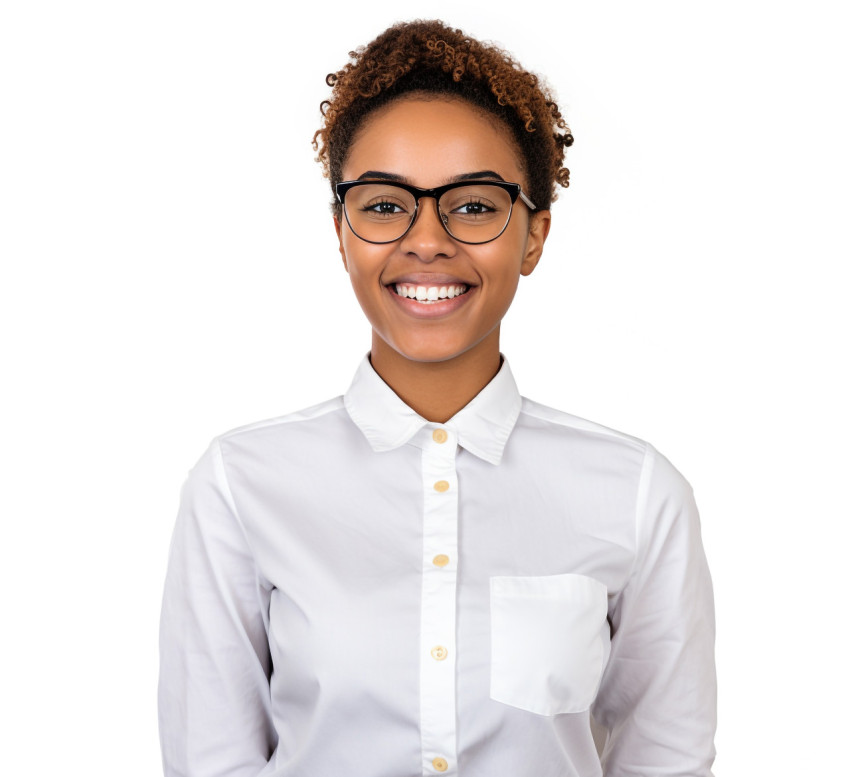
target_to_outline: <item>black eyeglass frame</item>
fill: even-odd
[[[353,234],[365,242],[381,245],[391,243],[401,239],[408,233],[414,224],[418,215],[419,202],[422,197],[434,197],[440,222],[448,235],[459,242],[471,245],[482,245],[497,239],[504,233],[512,216],[513,205],[519,199],[533,212],[538,211],[537,207],[522,190],[521,185],[517,183],[493,180],[477,180],[459,181],[429,189],[424,189],[397,181],[373,180],[342,181],[335,185],[336,198],[343,209],[347,223]],[[447,225],[448,217],[439,210],[439,200],[446,192],[456,188],[483,184],[490,185],[505,190],[510,195],[511,209],[501,231],[493,237],[483,241],[465,241],[452,234]],[[407,227],[402,234],[392,240],[384,241],[369,240],[359,235],[351,224],[345,204],[345,195],[351,189],[359,186],[381,184],[384,183],[402,189],[413,195],[415,204],[413,214]]]

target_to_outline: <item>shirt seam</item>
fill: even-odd
[[[306,422],[321,418],[325,415],[345,409],[343,402],[343,396],[339,395],[316,405],[291,413],[241,426],[219,435],[218,440],[227,440],[243,434],[268,428],[274,426],[302,422]]]
[[[616,430],[600,426],[594,422],[578,418],[576,420],[598,428],[587,428],[578,423],[570,423],[567,419],[548,417],[543,414],[537,413],[527,406],[530,403],[538,405],[535,401],[522,396],[522,406],[519,414],[524,414],[541,421],[547,422],[562,427],[572,429],[576,431],[606,438],[613,438],[628,444],[637,450],[645,450],[650,444],[640,439]],[[563,411],[558,411],[551,408],[546,408],[559,415]]]
[[[623,591],[633,581],[640,567],[638,561],[643,551],[641,539],[645,522],[649,497],[649,488],[651,479],[654,473],[655,457],[654,447],[645,442],[644,455],[636,496],[634,530],[635,551],[627,581],[623,587]]]
[[[239,513],[227,476],[223,450],[222,450],[220,438],[215,438],[214,443],[216,455],[215,460],[216,477],[229,509],[239,528],[246,546],[250,550],[254,571],[255,581],[258,587],[258,595],[260,588],[272,588],[267,584],[265,577],[261,574],[257,565],[256,555],[253,549],[244,523]],[[268,632],[267,615],[262,607],[265,628]]]

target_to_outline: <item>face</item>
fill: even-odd
[[[441,362],[489,349],[498,354],[499,326],[515,295],[520,275],[529,275],[537,264],[549,227],[549,211],[534,214],[518,199],[504,234],[489,243],[474,245],[458,242],[443,229],[433,198],[422,198],[414,225],[400,240],[386,244],[369,244],[353,234],[344,216],[335,221],[342,257],[356,296],[373,329],[372,359],[388,349],[405,359],[418,362]],[[396,101],[370,117],[353,142],[343,169],[343,180],[370,179],[390,176],[418,187],[431,188],[470,176],[519,183],[528,191],[519,156],[505,127],[461,100],[409,98]],[[410,288],[436,289],[439,299],[422,301],[410,296]]]

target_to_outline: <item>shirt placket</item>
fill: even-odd
[[[442,427],[430,427],[423,431],[422,466],[424,505],[420,663],[420,716],[423,775],[457,775],[455,666],[456,662],[456,616],[458,488],[456,465],[457,438],[453,432]]]

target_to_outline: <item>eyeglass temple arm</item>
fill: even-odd
[[[521,199],[531,211],[537,211],[537,206],[526,196],[524,192],[520,188],[519,195]]]

